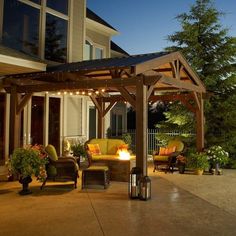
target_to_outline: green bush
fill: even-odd
[[[207,155],[205,152],[197,152],[195,153],[191,153],[188,158],[187,163],[188,167],[191,168],[196,169],[203,170],[207,168],[209,168],[208,156]]]
[[[82,143],[75,143],[77,144],[73,144],[71,147],[72,152],[73,150],[73,155],[78,157],[80,156],[84,156],[82,157],[86,156],[86,152],[84,146],[84,144]]]

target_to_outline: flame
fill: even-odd
[[[122,160],[130,160],[130,153],[126,150],[120,150],[118,151],[119,155],[119,159]]]

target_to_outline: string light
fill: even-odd
[[[90,92],[88,92],[88,95],[91,96],[93,94]]]
[[[82,91],[82,95],[85,95],[85,91]]]
[[[65,91],[64,94],[65,95],[68,93]]]
[[[95,93],[96,94],[98,95],[99,93],[98,89]]]
[[[81,93],[78,91],[75,93],[78,95]]]
[[[105,92],[105,89],[100,90],[103,92]]]
[[[62,93],[60,92],[56,93],[59,95]]]
[[[71,93],[70,91],[70,95],[73,95],[72,91]]]

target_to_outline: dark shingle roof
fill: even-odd
[[[91,10],[87,8],[86,10],[86,14],[87,18],[88,18],[99,23],[112,29],[116,31],[118,31],[113,27],[100,17]]]
[[[112,41],[111,42],[111,50],[118,52],[125,55],[129,56],[130,55],[115,43]]]
[[[163,52],[158,52],[156,53],[144,54],[129,56],[111,58],[94,60],[85,61],[72,63],[69,63],[57,66],[48,67],[47,70],[48,72],[52,72],[81,71],[86,71],[90,70],[91,71],[96,70],[111,69],[117,67],[127,67],[134,66],[141,63],[166,55],[171,53]]]

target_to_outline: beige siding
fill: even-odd
[[[78,97],[74,97],[68,96],[66,100],[67,111],[66,114],[66,121],[67,129],[66,136],[81,135],[82,133],[82,115],[85,115],[81,113],[82,109],[82,99]]]
[[[73,17],[71,19],[71,39],[70,52],[71,50],[70,62],[74,62],[83,60],[83,48],[85,36],[85,23],[86,5],[86,1],[84,0],[73,0],[72,3],[72,13]]]
[[[0,43],[2,40],[2,33],[3,19],[3,9],[4,1],[2,0],[0,0]]]
[[[99,32],[93,31],[90,29],[86,29],[86,37],[89,37],[87,38],[93,41],[91,42],[93,42],[95,46],[101,46],[105,48],[105,56],[106,58],[110,57],[110,37],[102,34],[97,33]]]

